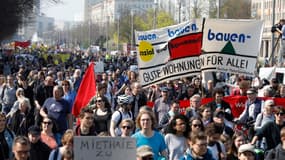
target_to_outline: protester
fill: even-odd
[[[12,75],[8,75],[7,78],[7,83],[3,86],[3,90],[1,94],[3,95],[1,95],[2,103],[2,112],[5,112],[3,113],[8,114],[13,106],[13,105],[16,100],[16,87],[14,83],[14,77]]]
[[[244,144],[240,146],[238,150],[238,159],[241,160],[255,160],[255,152],[254,148],[255,149],[253,145],[249,144]]]
[[[267,146],[266,150],[269,150],[275,147],[281,142],[280,133],[281,128],[285,126],[285,110],[283,106],[279,106],[276,108],[275,115],[275,121],[271,121],[267,123],[257,131],[255,135],[251,141],[252,146],[253,145],[255,144],[257,140],[261,140],[263,136],[264,138],[265,136]]]
[[[163,116],[161,120],[160,122],[159,120],[159,129],[165,130],[167,126],[168,126],[170,122],[173,118],[175,116],[180,114],[179,109],[180,108],[179,103],[179,102],[175,100],[171,102],[170,110],[165,114]]]
[[[200,132],[205,130],[202,119],[198,116],[194,117],[193,117],[189,120],[190,132]]]
[[[71,111],[72,109],[72,107],[74,103],[74,101],[76,97],[76,92],[72,89],[69,81],[67,80],[62,80],[61,83],[61,85],[63,88],[64,95],[63,98],[64,99],[69,102],[70,108]]]
[[[148,145],[144,145],[139,147],[136,149],[137,155],[136,153],[137,160],[152,160],[154,155],[154,154],[151,147],[147,146]]]
[[[110,125],[112,114],[111,107],[107,108],[105,105],[103,98],[97,95],[95,105],[93,110],[94,114],[94,125],[96,126],[95,129],[97,133],[104,132],[109,132]]]
[[[74,131],[76,136],[96,136],[97,134],[95,130],[94,120],[93,113],[92,109],[85,107],[87,108],[82,108],[79,115],[80,120],[80,124],[76,126],[75,131]]]
[[[199,109],[199,113],[201,118],[203,122],[203,125],[206,126],[210,123],[213,122],[213,114],[211,106],[207,105],[201,105],[201,107]]]
[[[190,119],[192,117],[199,116],[199,110],[198,112],[200,105],[201,107],[201,96],[198,94],[193,95],[190,99],[190,105],[187,109],[186,107],[186,111],[185,115],[188,116],[186,117]]]
[[[268,152],[265,158],[267,160],[284,160],[285,158],[285,127],[283,127],[280,132],[281,138],[281,143],[277,146],[274,148],[268,151]]]
[[[121,137],[130,137],[133,133],[135,127],[134,122],[132,119],[125,119],[120,123],[120,127],[121,133],[122,131]]]
[[[167,151],[167,147],[165,143],[164,137],[158,132],[154,130],[154,126],[156,125],[156,121],[153,113],[148,111],[141,111],[138,115],[136,120],[137,128],[141,130],[137,132],[131,136],[136,139],[136,146],[139,147],[143,145],[147,145],[151,147],[153,151],[154,155],[154,160],[158,160],[159,157],[162,157],[167,158],[168,156]]]
[[[127,119],[132,119],[134,118],[132,113],[130,109],[132,101],[132,96],[123,95],[119,95],[121,96],[118,96],[117,102],[119,106],[118,110],[113,113],[112,116],[110,126],[110,133],[112,137],[119,136],[121,135],[121,130],[120,132],[119,124],[120,124],[122,120]]]
[[[264,102],[264,110],[263,112],[258,114],[254,125],[254,129],[257,130],[263,127],[266,123],[270,121],[274,121],[275,117],[274,116],[273,110],[274,112],[274,101],[270,99]]]
[[[69,130],[66,130],[62,137],[61,141],[62,145],[62,146],[55,149],[51,151],[51,152],[49,156],[49,160],[62,160],[63,154],[68,150],[73,150],[73,143],[74,133],[71,129],[67,129]]]
[[[31,146],[30,151],[30,159],[28,160],[48,160],[49,155],[51,151],[51,147],[50,149],[48,145],[47,145],[41,141],[41,131],[39,127],[37,126],[31,126],[28,130],[28,138],[30,142]]]
[[[8,123],[8,126],[13,130],[17,137],[19,135],[27,136],[27,134],[28,128],[34,124],[34,119],[30,111],[31,106],[29,100],[26,98],[21,98],[19,101],[19,107],[15,113],[13,115]]]
[[[240,131],[236,131],[232,137],[232,142],[233,142],[230,149],[228,154],[227,155],[227,160],[238,160],[238,150],[241,145],[246,143],[246,135],[245,135]]]
[[[245,103],[245,108],[241,114],[238,118],[237,120],[242,123],[245,123],[249,121],[255,121],[257,116],[261,111],[262,107],[262,100],[257,97],[257,93],[256,89],[252,88],[251,88],[246,91],[247,97],[248,98],[246,102]]]
[[[60,86],[55,86],[53,90],[53,97],[46,99],[44,103],[42,109],[41,107],[40,113],[43,118],[46,117],[51,116],[55,121],[57,129],[56,136],[57,143],[60,144],[60,141],[61,137],[65,131],[69,128],[72,128],[73,124],[71,112],[68,102],[62,98],[63,94],[63,88]]]
[[[169,159],[173,160],[177,160],[183,156],[184,154],[184,152],[187,148],[187,138],[189,130],[188,128],[189,128],[187,124],[188,120],[184,115],[175,115],[171,120],[165,135],[165,140],[167,147],[169,158]]]
[[[137,82],[135,82],[131,84],[131,88],[133,96],[132,108],[131,109],[134,116],[134,118],[136,118],[140,109],[140,107],[146,105],[147,103],[147,98],[143,91],[142,92],[142,88],[141,85]]]
[[[187,142],[189,147],[186,151],[186,153],[182,158],[181,156],[180,160],[192,160],[196,159],[203,160],[215,160],[211,152],[207,147],[207,137],[204,132],[190,133],[189,131],[188,138]]]
[[[160,122],[162,120],[163,116],[169,112],[171,103],[169,97],[168,93],[168,89],[167,87],[163,87],[159,90],[161,90],[161,97],[155,100],[153,108],[153,111],[157,120],[157,122]]]
[[[213,123],[210,123],[205,130],[205,132],[207,136],[208,149],[210,150],[213,155],[214,159],[219,160],[225,160],[226,158],[226,152],[224,144],[220,141],[220,136],[221,136],[223,132],[222,127],[219,126]]]
[[[57,147],[58,147],[58,145],[55,138],[56,126],[54,123],[53,117],[52,119],[49,115],[48,117],[43,118],[43,120],[41,124],[42,131],[41,132],[41,141],[49,146],[49,148],[54,149]]]
[[[12,151],[14,155],[14,160],[28,160],[30,156],[30,153],[31,145],[27,137],[23,136],[18,136],[14,139],[13,144],[13,149]]]
[[[215,88],[213,92],[213,96],[214,100],[206,105],[212,106],[211,107],[213,114],[216,110],[220,110],[224,111],[225,115],[225,118],[229,121],[233,120],[233,117],[230,105],[228,104],[230,103],[225,102],[223,99],[223,98],[225,95],[224,89],[220,88]]]
[[[11,130],[7,128],[6,121],[7,123],[6,115],[4,113],[0,113],[0,147],[2,150],[2,152],[0,152],[0,159],[7,160],[11,158],[12,156],[12,146],[15,135]]]

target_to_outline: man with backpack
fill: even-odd
[[[110,126],[110,133],[112,137],[120,136],[121,134],[121,132],[119,126],[122,120],[127,119],[133,119],[133,115],[131,111],[132,96],[126,95],[119,95],[117,99],[118,106],[119,106],[118,110],[117,110],[112,114]]]

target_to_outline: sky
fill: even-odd
[[[61,0],[62,2],[58,4],[51,4],[47,2],[42,2],[42,6],[41,7],[42,11],[46,16],[55,18],[55,20],[60,21],[64,20],[65,21],[74,21],[83,20],[84,10],[84,0]],[[47,1],[49,0],[45,0]]]

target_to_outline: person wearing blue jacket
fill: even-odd
[[[179,159],[181,160],[214,160],[214,158],[211,152],[207,147],[207,137],[205,133],[204,132],[192,133],[194,132],[190,133],[189,132],[188,141],[187,139],[189,147],[186,151],[184,156]]]

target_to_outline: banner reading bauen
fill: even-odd
[[[220,71],[230,73],[237,73],[249,75],[253,75],[254,73],[256,63],[258,54],[260,50],[261,40],[262,37],[263,21],[257,20],[222,20],[206,19],[203,32],[204,33],[203,40],[203,46],[202,48],[203,52],[200,58],[204,65],[200,68],[204,71]]]
[[[261,41],[261,37],[263,26],[263,22],[258,20],[221,20],[203,19],[190,22],[185,22],[180,24],[159,29],[141,32],[139,31],[135,32],[138,55],[139,78],[143,87],[162,82],[164,80],[168,80],[175,79],[198,74],[202,71],[219,71],[233,73],[239,73],[249,75],[253,75],[257,58],[259,52]],[[201,55],[201,48],[203,52]]]
[[[202,26],[197,26],[196,21],[190,22],[189,21],[180,24],[159,29],[141,32],[137,31],[135,34],[136,38],[136,42],[138,53],[139,79],[142,86],[146,86],[163,81],[164,80],[176,79],[179,77],[183,77],[200,73],[200,64],[199,55],[201,54],[202,40],[203,35],[201,31]]]

